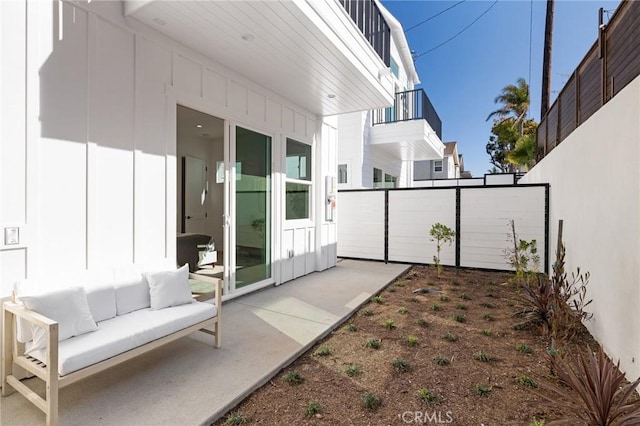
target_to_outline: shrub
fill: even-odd
[[[423,401],[430,403],[436,402],[438,398],[435,394],[428,390],[423,388],[423,389],[418,390],[418,397]]]
[[[478,352],[474,354],[474,356],[475,359],[483,362],[489,362],[494,360],[494,358],[492,356],[481,351]]]
[[[488,313],[484,313],[483,315],[483,319],[487,321],[493,321],[493,316]]]
[[[630,400],[634,397],[635,389],[640,383],[640,378],[633,382],[625,384],[625,378],[619,369],[619,361],[616,365],[606,355],[601,347],[597,354],[590,351],[586,357],[580,355],[575,357],[568,351],[566,360],[557,355],[550,355],[552,366],[561,382],[575,392],[569,393],[564,389],[548,383],[540,383],[540,387],[546,392],[538,394],[552,406],[561,407],[573,415],[560,421],[587,424],[591,425],[640,424],[640,399]]]
[[[490,329],[486,329],[486,328],[482,330],[482,334],[486,336],[491,336],[492,334],[492,330]]]
[[[492,390],[492,386],[483,385],[479,383],[475,385],[475,390],[478,395],[482,397],[484,396],[488,396]]]
[[[530,424],[530,426],[545,426],[545,420],[541,419],[542,420],[538,420],[534,418]]]
[[[435,302],[434,302],[431,308],[434,311],[441,311],[442,309],[442,308],[439,303]]]
[[[398,311],[400,314],[404,314],[408,313],[408,309],[405,307],[400,307],[398,310]]]
[[[466,322],[466,317],[465,315],[457,314],[452,317],[456,322],[462,323]]]
[[[349,364],[346,368],[346,370],[345,371],[348,376],[353,377],[361,373],[361,368],[359,365],[355,364]]]
[[[532,349],[527,345],[523,343],[518,345],[517,344],[516,349],[517,351],[524,354],[528,354],[532,353]]]
[[[384,303],[384,300],[382,296],[378,295],[376,296],[374,296],[371,300],[376,303],[380,304]]]
[[[287,373],[284,377],[284,381],[290,384],[296,385],[300,384],[304,382],[304,378],[300,375],[300,373],[295,370],[292,370]]]
[[[409,364],[406,360],[400,359],[395,359],[392,363],[393,366],[396,371],[403,372],[407,371],[409,368]]]
[[[321,412],[321,408],[320,404],[316,401],[311,401],[307,404],[306,411],[306,415],[309,416],[313,416],[320,413]]]
[[[357,326],[355,324],[351,323],[350,323],[344,328],[348,331],[353,332],[357,331]]]
[[[451,341],[449,342],[454,342],[458,340],[458,337],[455,335],[451,333],[447,333],[442,337],[446,340]]]
[[[531,378],[525,375],[520,375],[518,378],[518,382],[523,385],[532,388],[537,388],[538,384]]]
[[[383,326],[389,330],[391,330],[396,327],[394,323],[394,320],[390,319],[387,319],[383,324]]]
[[[430,240],[436,242],[436,255],[434,255],[433,259],[439,276],[442,270],[442,266],[440,262],[440,254],[442,246],[445,242],[451,245],[455,237],[455,231],[444,225],[440,223],[436,223],[432,225],[430,232]]]
[[[418,337],[411,335],[409,335],[406,340],[408,345],[411,346],[416,346],[419,344],[419,340]]]
[[[373,349],[379,349],[381,345],[381,341],[380,339],[370,338],[372,339],[368,339],[366,343],[366,346]]]
[[[439,356],[438,356],[434,358],[434,362],[440,366],[449,365],[451,361],[450,358]]]
[[[457,305],[456,303],[456,309],[462,310],[466,310],[468,309],[467,305],[466,305],[462,303],[458,303]]]
[[[225,424],[229,426],[236,426],[240,425],[245,424],[247,420],[245,415],[240,411],[233,411],[226,416],[226,420]]]
[[[382,402],[380,397],[372,393],[365,393],[361,395],[361,401],[364,407],[368,409],[373,410],[377,409],[381,404]]]
[[[539,268],[539,263],[540,259],[537,253],[537,243],[535,239],[530,241],[519,239],[515,230],[515,221],[511,219],[508,223],[509,230],[508,237],[509,246],[504,251],[504,257],[507,261],[514,269],[516,273],[516,278],[522,281],[532,274],[536,274]]]
[[[333,349],[328,345],[323,345],[319,347],[320,348],[316,351],[316,355],[321,356],[327,356],[332,354],[333,353]]]
[[[360,311],[360,315],[363,316],[372,316],[373,314],[374,313],[370,310],[368,309],[364,309]]]

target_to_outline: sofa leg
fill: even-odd
[[[58,384],[57,380],[55,380],[47,384],[46,395],[47,406],[46,419],[46,426],[58,426]]]
[[[214,330],[215,336],[214,340],[214,344],[216,348],[220,348],[221,346],[221,326],[220,321],[215,322]]]
[[[1,377],[2,393],[1,391],[2,396],[7,396],[13,393],[14,391],[13,387],[8,384],[7,377],[12,374],[13,360],[13,325],[14,321],[13,314],[6,310],[2,309],[3,315],[2,340],[3,346],[1,357],[2,359],[2,365],[0,365]]]

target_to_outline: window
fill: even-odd
[[[385,188],[396,188],[397,186],[397,177],[392,175],[386,174],[385,175]]]
[[[338,183],[340,184],[344,184],[348,183],[348,169],[347,164],[339,164],[338,167]]]
[[[285,187],[286,220],[305,219],[310,219],[310,213],[311,190],[312,168],[312,146],[287,138],[286,147],[286,183]]]
[[[443,170],[443,161],[441,160],[435,160],[433,164],[434,166],[433,171],[436,172],[442,172]]]
[[[391,71],[396,78],[399,78],[399,69],[398,65],[392,57],[390,60],[390,67]]]
[[[373,187],[376,188],[380,188],[384,187],[383,175],[382,170],[375,168],[373,170]]]

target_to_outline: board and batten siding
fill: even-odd
[[[369,191],[340,191],[341,210],[338,231],[338,256],[418,264],[433,264],[433,257],[436,253],[436,243],[431,240],[430,231],[433,224],[440,223],[456,231],[456,217],[457,191],[460,195],[460,227],[456,236],[460,249],[458,266],[499,270],[514,270],[505,257],[505,252],[511,245],[508,238],[510,220],[515,220],[517,238],[529,241],[535,239],[540,259],[540,270],[544,270],[547,239],[546,210],[546,185],[522,186],[502,186],[393,189]],[[440,259],[443,265],[456,266],[456,243],[442,245]],[[385,192],[388,193],[388,256],[385,260]]]
[[[16,22],[2,31],[3,52],[7,52],[8,36],[26,39],[26,51],[8,55],[24,72],[26,82],[2,93],[3,111],[9,100],[24,107],[26,122],[15,121],[15,126],[2,123],[2,137],[14,135],[13,141],[26,158],[10,156],[3,142],[1,164],[3,172],[3,224],[15,223],[21,229],[21,250],[2,250],[2,285],[0,296],[7,294],[16,279],[46,277],[49,283],[68,278],[70,272],[135,263],[147,264],[175,258],[177,173],[176,142],[176,104],[181,104],[273,136],[275,144],[287,137],[323,146],[329,132],[323,132],[322,119],[288,102],[269,90],[138,23],[124,20],[119,7],[95,2],[80,6],[65,2],[35,2],[31,3],[9,2],[10,6],[3,5],[1,19]],[[293,243],[297,248],[303,243],[312,252],[322,247],[316,238],[322,224],[318,222]],[[323,230],[324,245],[335,244],[335,234]],[[9,212],[4,206],[26,206],[27,213]],[[7,192],[6,174],[12,177],[12,188],[25,188],[18,192]],[[284,170],[275,169],[276,179],[283,179]],[[332,164],[317,168],[325,173],[336,165]],[[333,266],[336,260],[325,259],[323,265]],[[311,261],[305,261],[305,272],[311,270]],[[322,260],[318,257],[313,268],[319,268]],[[3,64],[3,78],[9,73]],[[12,81],[21,82],[18,74]]]

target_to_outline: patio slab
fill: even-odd
[[[336,267],[320,273],[314,273],[277,287],[273,287],[224,303],[222,314],[222,349],[213,349],[208,336],[197,333],[174,342],[142,356],[62,389],[60,393],[60,425],[67,425],[198,425],[211,423],[268,380],[344,321],[363,303],[407,269],[409,265],[343,260]],[[16,393],[0,400],[0,425],[44,425],[44,415],[20,395]]]

